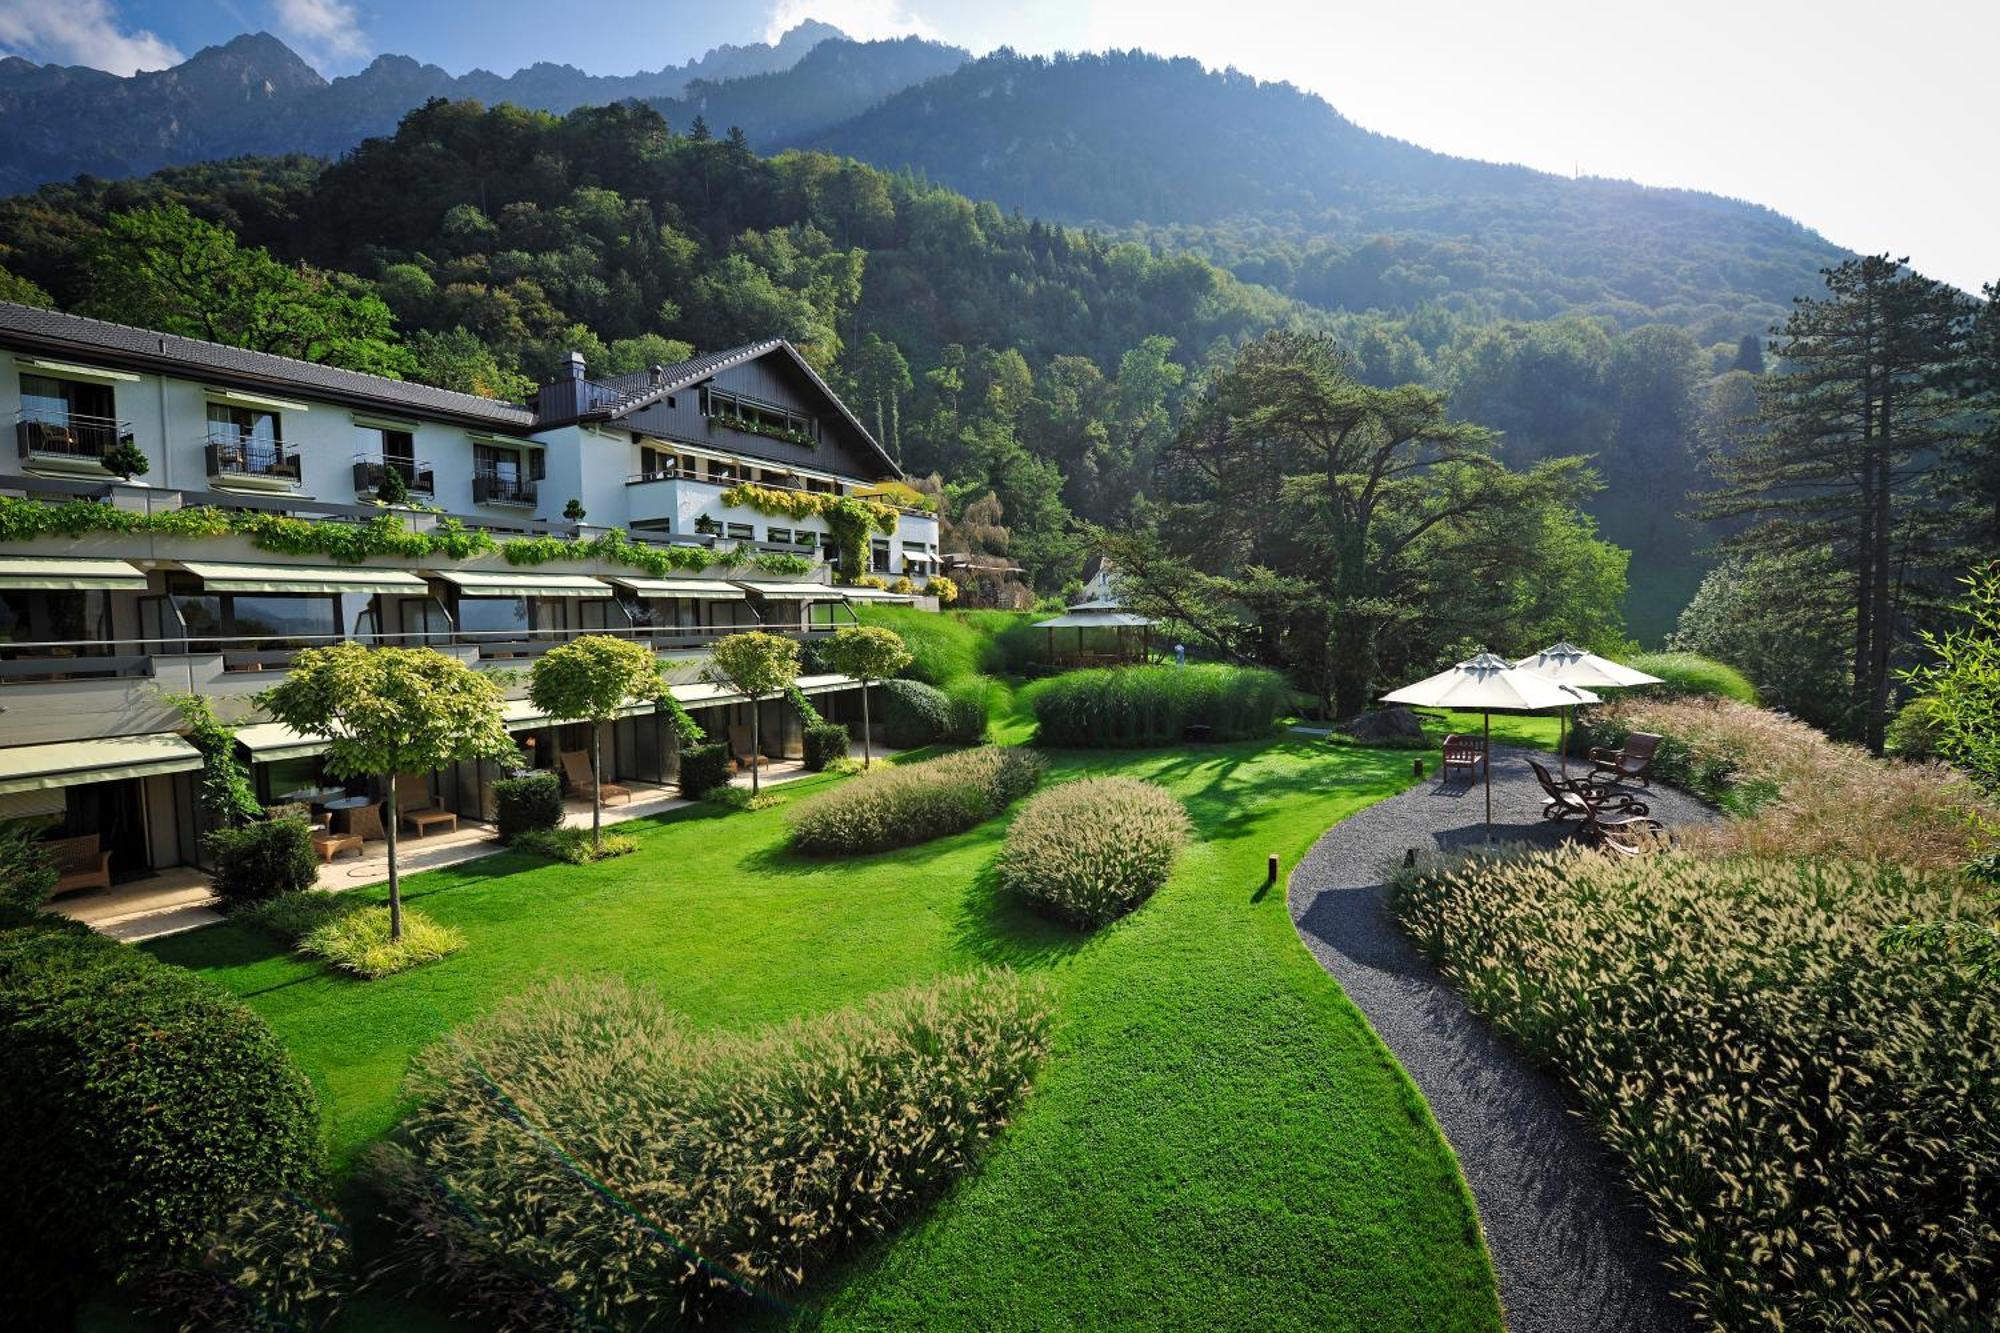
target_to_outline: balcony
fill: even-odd
[[[481,471],[475,473],[472,484],[474,503],[533,509],[538,503],[537,483],[518,476],[497,472]]]
[[[298,490],[301,479],[301,461],[298,453],[285,447],[282,442],[258,436],[212,432],[206,438],[204,449],[208,477],[215,484],[225,489],[277,492]]]
[[[129,442],[133,436],[130,423],[112,418],[24,409],[17,414],[16,427],[19,456],[31,470],[94,477],[108,476],[103,460],[106,454],[121,442]]]
[[[356,455],[353,466],[355,496],[372,498],[380,495],[388,472],[393,469],[401,475],[410,494],[430,497],[435,495],[434,474],[430,462],[372,455]]]

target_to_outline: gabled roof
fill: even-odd
[[[584,419],[616,420],[706,380],[727,369],[782,350],[840,412],[843,417],[877,455],[892,477],[902,478],[903,471],[857,417],[788,340],[770,339],[691,358],[664,368],[657,378],[650,370],[599,382],[620,394],[613,401],[583,414]]]
[[[12,303],[0,302],[0,344],[20,347],[215,381],[229,386],[280,389],[366,407],[394,409],[431,418],[441,417],[486,428],[526,433],[536,428],[536,414],[526,406],[276,355]]]

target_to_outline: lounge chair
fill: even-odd
[[[1445,738],[1442,751],[1441,774],[1448,781],[1455,770],[1463,769],[1469,782],[1477,777],[1479,766],[1487,762],[1486,747],[1480,738],[1452,734]]]
[[[1591,777],[1606,776],[1611,783],[1632,782],[1642,786],[1650,787],[1649,771],[1661,739],[1657,734],[1635,732],[1628,734],[1622,747],[1616,751],[1594,746],[1589,752],[1589,760],[1593,767]]]
[[[1639,814],[1606,817],[1593,807],[1577,833],[1608,852],[1627,857],[1641,856],[1658,845],[1657,838],[1666,831],[1661,821]]]
[[[424,836],[434,827],[442,827],[454,832],[459,822],[456,813],[444,808],[441,799],[431,795],[427,778],[420,775],[404,774],[396,778],[397,813],[400,821],[413,829],[417,836]]]
[[[1545,818],[1557,821],[1576,815],[1588,820],[1607,807],[1612,815],[1649,815],[1649,807],[1629,794],[1583,779],[1565,779],[1556,777],[1537,761],[1530,759],[1529,764],[1546,795],[1543,813]]]
[[[741,772],[753,766],[761,767],[769,765],[768,757],[754,752],[750,727],[746,724],[736,724],[728,727],[728,741],[731,755]]]
[[[111,886],[109,870],[111,853],[101,850],[99,835],[89,834],[75,837],[48,841],[44,846],[55,863],[59,877],[50,896],[93,887],[109,890]]]
[[[617,800],[628,804],[632,798],[631,790],[617,784],[596,781],[587,753],[580,751],[567,751],[559,754],[565,778],[573,794],[588,799],[594,784],[600,801],[607,804]]]

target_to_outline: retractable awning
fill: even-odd
[[[717,580],[657,578],[640,576],[608,575],[609,581],[644,597],[678,597],[741,600],[746,597],[745,590],[727,581]]]
[[[848,601],[860,601],[902,603],[908,603],[912,601],[911,595],[897,593],[865,586],[841,587],[837,593]]]
[[[315,756],[325,752],[329,744],[324,737],[305,735],[282,723],[270,722],[242,726],[235,731],[235,738],[248,752],[253,763],[264,763]]]
[[[676,700],[685,708],[715,707],[747,702],[747,697],[729,685],[707,682],[673,685],[670,690]],[[858,686],[858,681],[843,674],[802,675],[793,682],[805,695],[820,695]],[[772,695],[767,699],[775,699],[782,696]]]
[[[144,591],[147,581],[144,573],[129,563],[115,559],[0,556],[0,590],[117,590]]]
[[[60,742],[0,749],[0,795],[43,790],[125,778],[138,778],[199,769],[203,762],[201,754],[177,734],[158,734]]]
[[[501,713],[503,723],[509,731],[524,730],[554,724],[571,722],[575,719],[555,719],[526,699],[504,701]],[[620,718],[653,712],[658,705],[650,699],[633,699],[621,705],[616,713]]]
[[[356,566],[298,566],[180,561],[178,567],[202,579],[206,589],[214,592],[316,594],[423,594],[426,586],[418,575],[404,571]]]
[[[774,600],[798,600],[831,599],[840,595],[836,590],[824,584],[808,583],[760,582],[736,580],[735,585],[762,598]]]
[[[446,570],[437,572],[436,576],[458,587],[463,595],[491,597],[525,597],[529,596],[594,598],[612,596],[612,590],[607,584],[591,576],[581,574]]]

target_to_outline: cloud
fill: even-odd
[[[358,12],[345,0],[272,0],[273,20],[281,36],[310,59],[318,63],[337,65],[356,60],[371,53],[371,44],[362,31]]]
[[[815,19],[838,28],[856,40],[866,41],[912,35],[935,39],[939,36],[937,29],[913,12],[906,0],[775,0],[765,32],[765,40],[773,44],[787,31],[808,19]]]
[[[184,55],[170,43],[145,30],[125,31],[111,0],[0,0],[0,50],[44,62],[85,65],[123,76],[140,71],[166,68],[182,62]]]

